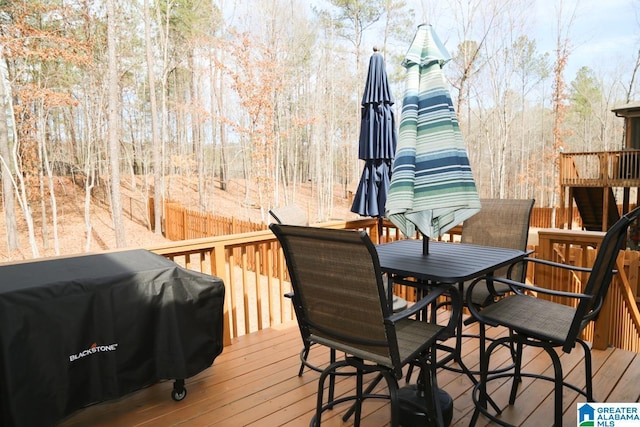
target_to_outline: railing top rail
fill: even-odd
[[[562,157],[587,156],[588,155],[606,155],[610,154],[614,155],[628,153],[636,153],[640,152],[640,149],[625,149],[623,150],[601,151],[592,151],[570,152],[566,152],[560,153],[561,158]]]
[[[233,234],[177,241],[145,247],[151,251],[163,255],[175,253],[197,252],[221,246],[229,248],[250,244],[257,244],[277,240],[269,229],[257,231]],[[368,218],[367,219],[349,220],[348,221],[340,220],[330,221],[314,224],[314,226],[328,228],[359,228],[370,227],[376,224],[376,219]]]
[[[569,229],[547,228],[541,228],[537,230],[539,235],[540,236],[552,236],[555,238],[559,238],[574,239],[579,236],[582,239],[596,239],[601,240],[606,233],[601,231],[593,231],[581,230]]]

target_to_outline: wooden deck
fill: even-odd
[[[62,422],[59,426],[207,426],[308,426],[314,409],[318,374],[307,370],[301,378],[297,376],[301,343],[297,324],[292,322],[237,338],[231,346],[227,346],[211,367],[186,382],[188,395],[182,402],[174,402],[170,397],[173,381],[162,382],[117,400],[95,405],[76,412]],[[595,397],[598,401],[617,402],[640,402],[640,354],[611,348],[605,351],[593,351]],[[504,419],[516,425],[549,426],[553,424],[553,400],[551,383],[525,379],[519,390],[519,396],[513,408],[507,405],[508,386],[493,384],[490,391],[498,403],[506,408],[502,415]],[[470,394],[471,382],[467,377],[445,370],[438,372],[439,385],[454,398],[454,426],[467,426],[473,410]],[[389,410],[387,401],[375,400],[364,404],[362,426],[389,426]],[[581,352],[578,348],[570,354],[563,354],[561,358],[567,380],[582,385]],[[525,351],[524,370],[531,372],[549,372],[551,368],[548,357],[531,348]],[[576,393],[566,389],[564,400],[566,426],[576,425]],[[323,426],[350,426],[351,422],[343,423],[340,418],[346,408],[346,404],[324,413]],[[463,349],[465,361],[472,370],[477,364],[477,339],[465,339]],[[353,379],[343,377],[338,379],[336,394],[345,393],[353,388]],[[314,347],[311,360],[327,360],[328,352]],[[487,425],[486,419],[481,418],[479,425]],[[476,327],[470,326],[465,332],[473,332]],[[500,329],[492,329],[489,333],[497,333]]]

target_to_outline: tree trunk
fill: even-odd
[[[8,98],[5,83],[8,80],[4,74],[5,67],[0,66],[0,164],[0,168],[2,171],[2,187],[3,203],[5,218],[5,225],[7,237],[7,245],[8,253],[19,248],[13,186],[13,179],[10,166],[10,153],[8,133],[9,132],[8,121],[4,100]],[[0,50],[0,61],[3,57]]]
[[[152,138],[152,161],[153,165],[154,199],[154,228],[155,234],[162,235],[162,196],[161,192],[162,188],[161,179],[162,170],[161,145],[158,123],[157,101],[156,95],[154,65],[151,41],[151,21],[148,0],[144,0],[145,47],[147,68],[147,76],[149,85],[151,116]]]
[[[119,128],[118,101],[119,97],[118,80],[117,60],[116,55],[116,16],[114,6],[114,0],[107,0],[107,9],[108,13],[107,20],[108,69],[108,128],[109,162],[111,170],[111,204],[114,230],[116,239],[116,246],[121,247],[126,246],[126,242],[124,224],[122,216],[122,204],[120,186],[120,175],[119,162],[120,158],[119,149],[119,139],[120,135]]]

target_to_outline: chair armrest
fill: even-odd
[[[406,309],[391,316],[385,319],[385,323],[393,324],[401,320],[417,314],[422,310],[437,301],[437,298],[443,295],[449,296],[451,300],[451,315],[445,329],[449,333],[453,333],[457,325],[457,319],[461,316],[462,306],[462,300],[456,286],[439,286],[431,288],[430,292],[424,297]]]
[[[534,286],[508,279],[488,276],[486,276],[473,281],[468,288],[467,293],[467,298],[469,298],[474,287],[482,280],[490,280],[507,284],[517,294],[523,296],[522,288],[524,289],[540,293],[550,295],[566,297],[583,300],[592,298],[592,296],[584,294],[553,290]],[[479,308],[473,304],[468,304],[468,308],[473,318],[483,323],[493,326],[498,326],[495,322],[486,318],[482,313],[483,310],[479,310]]]
[[[592,268],[588,267],[574,266],[569,264],[565,264],[552,261],[535,258],[526,257],[522,261],[541,264],[562,269],[575,271],[582,272],[591,272]]]
[[[479,281],[484,280],[503,283],[507,284],[516,293],[522,294],[522,289],[528,290],[549,295],[573,298],[578,299],[591,299],[593,296],[585,294],[548,289],[535,286],[505,278],[489,276],[486,276],[481,278],[474,280],[469,287],[467,291],[467,299],[471,294],[471,290]]]
[[[592,267],[587,267],[575,266],[537,258],[526,257],[518,262],[529,263],[535,263],[555,268],[577,272],[590,273],[592,272]],[[490,279],[487,281],[488,289],[492,295],[498,296],[495,291],[490,281],[501,282],[510,285],[514,292],[519,293],[514,287],[528,289],[531,287],[523,283],[511,279],[511,272],[514,266],[519,263],[514,263],[509,267],[506,279],[497,277],[485,276],[475,280],[477,281]],[[563,293],[563,291],[555,291],[544,288],[534,288],[529,289],[538,292],[545,293],[551,295],[570,297],[576,297],[576,295],[582,295],[584,294],[567,293]],[[617,274],[618,270],[613,270],[613,274]],[[470,294],[468,291],[466,295],[467,299]]]

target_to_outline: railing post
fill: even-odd
[[[553,245],[552,240],[544,230],[539,230],[538,234],[539,238],[537,258],[545,260],[553,260]],[[533,273],[536,283],[542,284],[542,286],[548,286],[552,283],[551,268],[547,266],[534,264],[536,269]]]
[[[609,290],[605,299],[598,317],[594,322],[593,341],[593,348],[599,350],[604,350],[611,344],[609,340],[611,316],[611,300],[610,295],[612,294],[611,289],[615,285],[614,281],[617,279],[615,275],[611,281]],[[625,276],[624,263],[624,252],[620,252],[616,260],[616,268],[618,272],[617,276]]]
[[[227,272],[227,267],[225,257],[225,249],[224,242],[222,242],[213,246],[210,253],[211,261],[211,268],[212,274],[222,279],[225,286],[225,295],[223,313],[223,343],[225,347],[231,344],[230,319],[230,312],[231,296],[229,286],[231,286],[231,281]],[[231,266],[231,272],[233,269]]]

